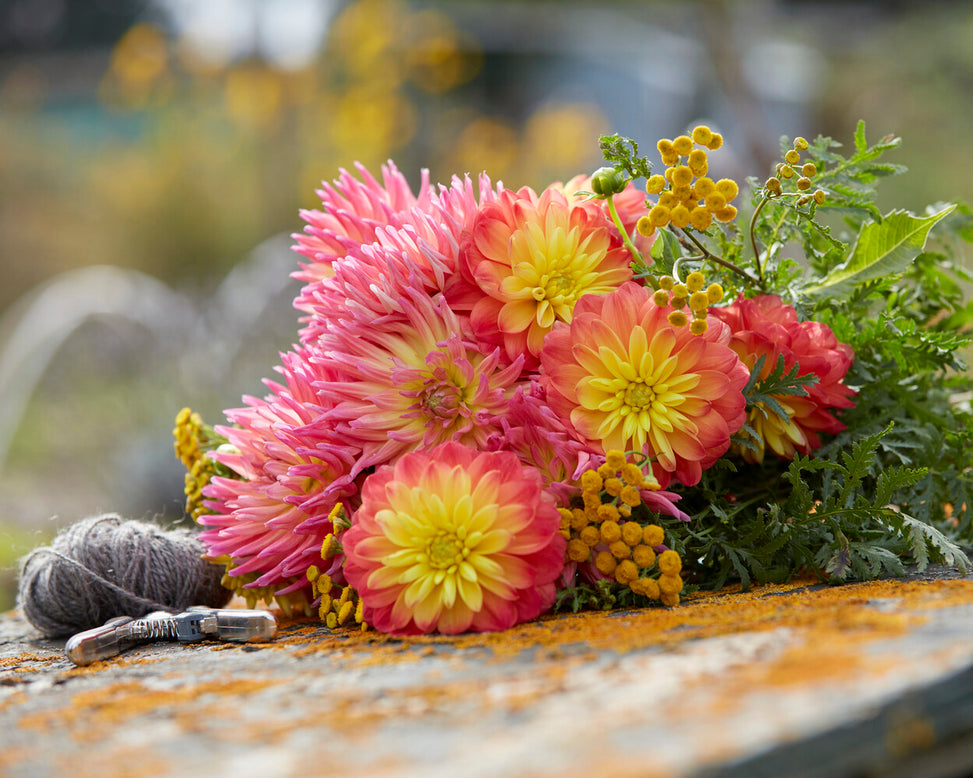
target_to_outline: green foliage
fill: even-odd
[[[576,613],[582,610],[606,610],[637,608],[658,605],[658,601],[654,601],[644,596],[637,594],[627,587],[620,586],[612,579],[603,579],[593,583],[581,582],[574,586],[558,589],[553,608],[554,613],[570,611]]]
[[[823,172],[815,181],[816,185],[825,187],[828,193],[829,208],[837,208],[852,211],[862,211],[876,220],[880,220],[881,214],[874,202],[877,184],[880,179],[906,172],[906,168],[900,165],[879,161],[883,154],[897,148],[901,143],[901,139],[888,135],[877,143],[870,146],[866,140],[864,121],[859,121],[854,134],[854,152],[847,158],[836,151],[842,146],[829,137],[821,136],[811,143],[809,154]]]
[[[883,215],[875,205],[876,185],[905,169],[883,159],[901,143],[891,136],[870,145],[860,122],[847,157],[834,139],[820,136],[801,149],[801,167],[809,161],[817,168],[810,186],[821,189],[820,202],[785,176],[781,192],[770,191],[758,180],[750,179],[750,223],[715,225],[704,231],[664,229],[653,253],[652,274],[699,268],[728,291],[725,300],[775,293],[794,306],[801,318],[821,322],[854,351],[854,361],[843,382],[856,390],[855,406],[835,412],[846,429],[823,439],[821,448],[787,462],[769,453],[761,464],[748,464],[739,455],[747,449],[756,450],[757,431],[748,423],[733,437],[733,448],[692,487],[674,487],[682,496],[681,507],[694,518],[668,534],[686,564],[686,579],[707,587],[733,582],[781,581],[802,572],[836,582],[902,574],[911,563],[921,569],[932,562],[968,569],[967,548],[973,545],[973,384],[964,355],[973,333],[973,303],[967,298],[973,279],[962,263],[964,244],[973,241],[973,214],[967,206],[939,202],[920,215],[898,210]],[[764,360],[755,364],[745,390],[748,416],[788,422],[781,399],[806,394],[815,376],[799,376],[798,364],[786,369],[783,357],[763,380]],[[620,165],[638,150],[615,136],[606,147]],[[565,595],[593,605],[595,593]],[[796,146],[782,139],[782,156]]]
[[[652,166],[646,157],[638,155],[638,143],[633,140],[615,135],[600,137],[600,147],[606,162],[613,163],[616,169],[626,171],[630,179],[647,178],[651,175]]]
[[[918,218],[904,211],[894,211],[879,222],[870,221],[862,225],[854,248],[847,261],[835,267],[820,282],[803,287],[802,294],[814,297],[825,295],[846,296],[864,284],[903,273],[922,250],[930,230],[934,225],[954,210],[955,206],[951,205],[937,213],[924,218]]]
[[[818,379],[814,374],[798,375],[801,366],[797,363],[785,372],[785,358],[781,353],[778,357],[774,370],[761,380],[760,375],[766,362],[766,355],[759,356],[752,370],[749,381],[742,390],[746,400],[746,410],[768,417],[772,414],[786,424],[788,420],[788,415],[778,398],[784,396],[807,396],[806,386],[814,384]],[[756,442],[760,436],[751,425],[745,424],[733,439],[735,443],[757,451]]]

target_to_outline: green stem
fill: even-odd
[[[641,254],[635,246],[623,225],[614,204],[612,194],[606,198],[608,212],[611,217],[613,222],[621,235],[623,243],[630,253],[636,263],[645,264]]]
[[[771,235],[770,246],[777,242],[777,238],[780,230],[786,220],[787,215],[787,211],[785,209],[780,218],[774,228],[774,230]]]
[[[702,260],[709,260],[726,268],[751,281],[755,280],[752,276],[739,266],[731,262],[711,253],[691,232],[683,231],[683,235],[691,241],[702,254],[698,257],[690,257],[681,259],[693,260],[697,259]]]
[[[754,254],[758,282],[763,289],[763,279],[760,255],[757,245],[755,234],[755,228],[758,215],[770,198],[766,195],[756,207],[752,215],[749,226],[749,233],[751,244]]]
[[[773,232],[771,236],[771,244],[775,243],[781,228],[787,220],[789,212],[786,208],[782,210],[780,218],[776,224]],[[798,199],[806,194],[802,192],[798,192],[796,193],[784,193],[778,197],[783,201],[784,198],[791,197]],[[801,212],[796,211],[800,216]]]

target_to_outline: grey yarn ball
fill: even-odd
[[[224,568],[201,559],[205,549],[190,530],[164,530],[155,524],[123,519],[114,513],[80,520],[60,532],[48,546],[35,549],[23,559],[19,575],[18,604],[27,620],[47,637],[62,637],[101,625],[117,616],[139,617],[156,610],[178,612],[194,605],[220,607],[228,602],[232,594],[220,584]]]

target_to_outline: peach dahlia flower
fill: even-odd
[[[637,221],[648,212],[645,190],[630,183],[622,191],[613,197],[613,203],[624,228],[646,262],[651,262],[649,252],[657,237],[655,232],[647,236],[641,235],[636,229]],[[582,206],[599,215],[609,218],[605,199],[583,199],[578,192],[592,192],[591,176],[586,175],[578,175],[563,184],[553,184],[553,188],[560,188],[573,204]]]
[[[403,634],[501,630],[535,617],[553,605],[556,580],[563,568],[566,541],[559,533],[560,518],[552,497],[542,491],[540,476],[508,452],[483,452],[455,443],[447,443],[428,451],[411,453],[372,474],[364,483],[361,506],[354,516],[352,526],[342,537],[346,578],[361,596],[364,620],[382,632]]]
[[[656,305],[647,289],[631,281],[607,296],[586,296],[577,303],[571,323],[555,328],[547,338],[541,356],[541,378],[553,410],[568,418],[581,435],[604,452],[610,449],[643,452],[653,460],[654,473],[663,487],[674,477],[688,486],[698,482],[702,472],[728,450],[731,437],[745,422],[745,398],[741,395],[750,373],[728,345],[730,330],[715,320],[702,336],[692,335],[688,328],[675,328],[666,321],[670,308]]]
[[[772,372],[780,356],[784,357],[784,369],[789,372],[795,364],[799,366],[798,375],[815,375],[818,381],[806,387],[807,396],[779,395],[774,397],[788,415],[787,421],[758,403],[750,412],[748,423],[757,433],[756,450],[740,447],[738,451],[747,462],[761,463],[768,448],[781,458],[792,459],[797,451],[805,455],[822,445],[818,433],[837,433],[846,428],[830,410],[852,407],[854,391],[842,382],[853,361],[854,353],[849,345],[840,343],[827,325],[812,321],[798,321],[796,310],[775,295],[760,295],[750,299],[740,298],[729,306],[714,310],[713,314],[728,325],[733,333],[730,344],[751,371],[761,355],[766,357],[760,374],[763,379]]]
[[[445,291],[456,310],[469,310],[474,331],[479,341],[503,346],[510,361],[523,353],[529,356],[527,368],[535,366],[544,338],[557,321],[570,322],[575,304],[584,295],[605,295],[631,278],[630,256],[614,226],[605,215],[568,199],[559,187],[550,187],[538,197],[530,188],[501,192],[495,200],[483,204],[473,221],[470,236],[462,249],[458,268],[460,275]]]

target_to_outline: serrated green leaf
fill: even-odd
[[[911,486],[919,482],[928,472],[926,468],[916,468],[912,469],[900,468],[884,470],[878,476],[874,501],[878,505],[884,505],[888,503],[896,490]]]
[[[918,571],[921,573],[927,568],[929,561],[929,556],[925,537],[918,524],[912,524],[909,528],[909,535],[908,537]]]
[[[862,283],[902,273],[924,248],[928,234],[932,227],[955,209],[956,205],[951,205],[938,212],[926,217],[917,217],[906,211],[893,211],[880,222],[869,222],[863,225],[851,254],[846,262],[836,267],[818,283],[806,287],[801,291],[805,296],[814,297],[826,295],[842,298],[850,294],[853,289]]]
[[[854,141],[858,154],[864,153],[867,149],[867,144],[865,136],[865,120],[860,119],[857,124],[854,136]]]
[[[904,513],[899,513],[902,523],[909,529],[909,539],[912,546],[912,550],[918,562],[924,567],[924,561],[928,561],[928,547],[934,549],[946,565],[952,567],[964,574],[969,570],[969,562],[963,550],[938,529]]]
[[[654,240],[649,252],[649,253],[653,260],[658,260],[662,258],[665,244],[665,239],[661,240]]]

